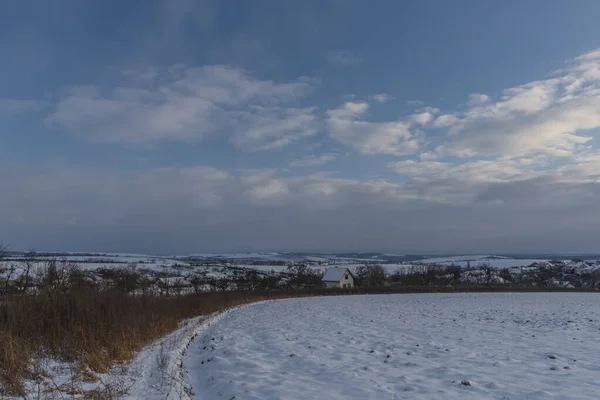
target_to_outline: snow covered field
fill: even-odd
[[[600,391],[600,359],[600,297],[596,294],[503,294],[435,294],[329,297],[283,300],[258,304],[228,313],[217,323],[204,330],[191,344],[184,359],[185,378],[197,399],[490,399],[520,400],[551,399],[598,399]]]
[[[404,273],[410,271],[412,267],[427,264],[433,264],[444,266],[476,267],[485,264],[497,269],[529,266],[534,263],[545,263],[550,259],[530,258],[518,258],[490,255],[471,255],[431,257],[410,261],[391,261],[349,257],[343,258],[337,255],[318,255],[286,253],[197,254],[192,256],[182,255],[158,256],[135,254],[103,253],[56,253],[56,257],[50,253],[46,253],[34,263],[40,267],[48,260],[53,258],[73,262],[85,270],[92,271],[102,268],[128,268],[132,266],[151,271],[168,273],[184,277],[198,272],[216,278],[227,277],[232,274],[231,267],[257,270],[268,273],[279,273],[286,272],[289,265],[298,262],[303,262],[315,270],[322,272],[331,267],[343,267],[355,271],[360,265],[377,262],[391,275],[397,272]],[[13,256],[8,263],[16,267],[18,276],[25,268],[25,256]],[[575,268],[588,269],[590,268],[580,263],[573,263]],[[204,261],[191,266],[190,261]],[[213,264],[208,260],[218,260]],[[282,264],[274,264],[275,260]]]
[[[476,267],[483,264],[486,264],[494,268],[506,268],[526,266],[536,263],[541,263],[549,261],[549,259],[524,259],[498,256],[488,255],[468,255],[466,256],[454,256],[442,257],[426,258],[418,261],[418,263],[425,264],[453,265],[460,266],[464,268],[469,265],[472,267]]]

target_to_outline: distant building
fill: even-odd
[[[325,273],[322,279],[323,284],[327,288],[354,288],[354,284],[355,278],[351,271],[347,268],[332,267],[328,269]]]

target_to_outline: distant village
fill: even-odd
[[[73,287],[92,287],[107,291],[112,289],[134,294],[138,293],[164,295],[177,295],[210,291],[259,290],[346,289],[384,287],[391,289],[418,287],[449,287],[548,288],[600,290],[600,260],[556,260],[532,262],[528,265],[499,268],[488,263],[433,263],[416,261],[391,264],[361,259],[319,259],[305,260],[251,259],[219,257],[183,257],[166,259],[161,257],[119,257],[99,254],[33,253],[5,254],[0,261],[0,294],[27,294],[49,289],[66,291]]]

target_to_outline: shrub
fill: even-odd
[[[386,279],[386,275],[385,270],[382,266],[378,265],[365,265],[357,267],[355,274],[358,281],[358,285],[368,287],[381,286],[385,284]]]
[[[319,272],[314,270],[303,264],[294,265],[288,266],[287,271],[288,276],[289,274],[289,279],[287,283],[288,288],[292,289],[315,288],[320,287],[322,283],[321,281],[323,274]]]

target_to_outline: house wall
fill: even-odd
[[[339,287],[343,289],[345,284],[346,286],[346,288],[354,288],[354,279],[352,275],[348,272],[347,271],[345,275],[340,281]]]

